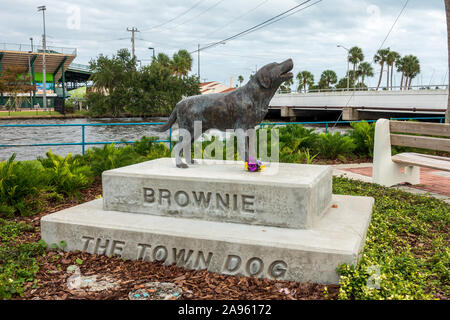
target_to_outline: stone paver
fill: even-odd
[[[450,199],[450,174],[449,172],[426,168],[421,168],[420,181],[420,185],[399,185],[397,187],[403,190],[410,191],[419,190],[427,192],[436,197],[449,201]],[[343,172],[345,176],[349,178],[370,182],[372,175],[372,164],[366,164],[344,165],[335,166],[334,175],[338,175]],[[416,193],[422,193],[421,191]]]

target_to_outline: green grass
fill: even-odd
[[[0,117],[9,117],[9,116],[13,117],[17,117],[42,116],[50,116],[61,115],[61,114],[55,111],[45,111],[47,112],[41,111],[11,111],[10,113],[6,111],[7,112],[4,111],[0,112]]]

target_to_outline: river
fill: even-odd
[[[82,141],[82,131],[81,127],[73,126],[56,126],[52,127],[0,127],[0,145],[7,144],[21,145],[26,144],[59,143],[77,143]],[[155,131],[151,125],[126,125],[122,126],[85,126],[85,142],[97,142],[120,141],[120,140],[131,141],[139,140],[144,136],[154,136],[161,140],[167,140],[169,136],[169,132],[160,133]],[[39,156],[44,156],[50,147],[53,153],[64,156],[69,153],[74,154],[81,154],[82,148],[78,146],[63,146],[17,147],[0,147],[0,161],[8,159],[14,153],[16,153],[16,160],[26,160],[35,159]],[[124,118],[114,119],[108,118],[94,119],[83,118],[79,119],[38,119],[16,120],[6,120],[0,121],[0,125],[13,124],[90,124],[113,123],[165,122],[168,118],[154,118],[150,119],[134,118]],[[330,128],[329,131],[344,131],[346,128],[339,127],[334,129]],[[85,148],[101,147],[101,145],[94,146],[90,145]],[[323,132],[323,128],[316,128],[316,131]]]

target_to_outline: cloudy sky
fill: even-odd
[[[76,47],[78,54],[75,62],[85,64],[100,54],[111,55],[121,48],[131,48],[130,33],[125,30],[135,26],[140,32],[136,34],[136,56],[145,64],[149,63],[152,53],[147,47],[155,47],[156,53],[164,52],[170,55],[182,47],[191,52],[210,43],[221,41],[273,17],[303,2],[299,0],[170,0],[160,1],[138,0],[79,0],[75,1],[59,0],[1,0],[0,25],[2,32],[0,43],[29,43],[30,36],[40,45],[42,32],[42,13],[37,11],[37,6],[46,4],[46,27],[49,46]],[[340,77],[344,77],[347,67],[345,50],[336,46],[339,44],[348,48],[356,45],[363,49],[366,61],[372,62],[375,52],[379,49],[406,1],[402,0],[323,0],[284,19],[249,34],[200,52],[200,79],[208,81],[217,80],[229,85],[232,76],[236,85],[237,75],[243,75],[246,81],[253,71],[269,62],[280,61],[290,57],[294,60],[294,73],[304,70],[312,71],[317,81],[324,69],[334,69]],[[418,85],[439,84],[447,81],[447,61],[446,24],[443,0],[410,0],[382,47],[389,47],[403,55],[413,54],[419,57],[422,72],[412,83]],[[368,80],[369,85],[376,86],[380,66],[374,65],[376,76]],[[197,74],[197,53],[193,53],[192,74]],[[396,84],[401,76],[395,74]]]

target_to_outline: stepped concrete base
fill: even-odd
[[[227,161],[201,160],[200,164],[192,165],[187,169],[176,168],[173,158],[162,158],[106,171],[102,174],[104,209],[117,211],[198,219],[223,222],[231,222],[291,228],[307,229],[320,219],[330,205],[332,190],[332,171],[331,166],[277,163],[271,165],[263,172],[257,173],[245,171],[243,161]]]
[[[374,199],[366,197],[333,195],[331,201],[332,205],[311,229],[294,229],[181,218],[103,210],[102,198],[45,216],[41,220],[42,239],[50,246],[65,241],[67,245],[64,250],[72,251],[79,250],[97,254],[116,255],[126,259],[154,261],[160,261],[168,265],[174,263],[189,269],[206,269],[215,273],[251,276],[304,282],[308,281],[326,284],[338,283],[339,278],[335,268],[342,263],[356,264],[366,236],[366,231],[370,221]]]

